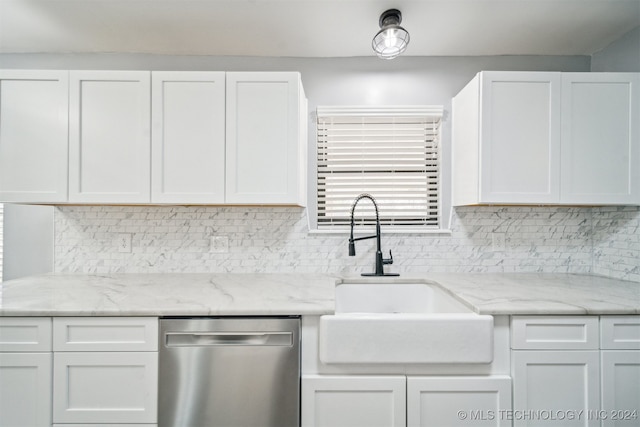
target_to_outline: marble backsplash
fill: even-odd
[[[356,257],[347,257],[347,234],[308,233],[306,209],[291,207],[248,207],[114,206],[58,206],[55,213],[55,271],[67,273],[263,272],[330,273],[355,273],[373,270],[374,241],[358,242]],[[640,208],[623,207],[605,208],[565,207],[463,207],[454,209],[451,224],[451,234],[383,234],[383,251],[393,250],[395,263],[387,270],[401,272],[544,272],[595,273],[623,279],[640,281]],[[129,253],[118,252],[117,242],[119,233],[131,233],[133,250]],[[491,233],[505,233],[505,251],[493,251]],[[211,245],[211,237],[218,239]]]

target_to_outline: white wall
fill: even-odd
[[[592,55],[591,71],[598,72],[640,72],[640,26],[624,35],[619,39],[615,41],[604,49]]]
[[[26,276],[50,272],[54,270],[54,234],[53,230],[54,224],[54,208],[50,206],[4,204],[3,251],[3,279],[8,280]]]

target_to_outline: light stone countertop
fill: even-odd
[[[23,278],[0,283],[0,316],[169,316],[276,315],[318,315],[334,313],[334,289],[337,283],[348,281],[434,282],[460,299],[480,314],[508,315],[513,314],[570,314],[574,315],[621,314],[640,314],[640,283],[589,275],[528,273],[501,274],[497,273],[444,273],[404,274],[398,278],[363,278],[359,276],[345,277],[317,274],[178,274],[120,274],[98,275],[72,274],[50,274]]]

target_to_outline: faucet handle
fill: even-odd
[[[383,259],[383,265],[389,265],[393,264],[393,258],[391,250],[389,250],[390,258],[388,259]]]

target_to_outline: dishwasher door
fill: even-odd
[[[158,427],[298,427],[300,423],[300,319],[296,317],[255,317],[249,318],[222,317],[218,318],[165,318],[160,320],[161,347],[159,357],[159,400]]]

